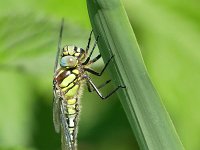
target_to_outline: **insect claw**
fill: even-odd
[[[100,35],[98,35],[96,39],[96,42],[98,42]]]
[[[120,88],[126,88],[126,86],[125,85],[121,86],[123,85],[119,85]]]

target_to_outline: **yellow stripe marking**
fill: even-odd
[[[68,55],[68,52],[66,51],[62,53],[65,55]]]
[[[69,55],[73,55],[75,53],[74,48],[74,46],[68,46],[68,51]]]
[[[64,79],[60,85],[60,87],[65,87],[75,79],[77,77],[73,74],[70,75]]]
[[[73,83],[70,84],[70,85],[64,88],[62,88],[62,92],[64,92],[70,88],[75,84]]]
[[[72,72],[76,74],[79,74],[79,70],[75,69],[72,71]]]
[[[75,96],[77,93],[79,86],[80,85],[75,85],[73,88],[68,91],[65,95],[66,98]]]
[[[79,53],[78,53],[73,54],[77,57],[81,54]]]
[[[68,99],[67,102],[69,105],[72,105],[76,103],[76,99]]]
[[[73,131],[75,129],[71,127],[70,126],[69,131]]]
[[[76,113],[75,108],[71,107],[67,107],[67,112],[70,116],[71,115]]]

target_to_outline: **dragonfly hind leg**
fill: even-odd
[[[107,81],[97,87],[97,89],[101,89],[102,88],[109,83],[110,83],[111,80],[107,80]],[[86,82],[88,89],[89,92],[91,92],[95,91],[93,87],[92,89],[90,85],[89,82]]]
[[[116,92],[118,90],[121,88],[127,88],[124,86],[120,85],[118,86],[105,96],[103,96],[103,95],[99,90],[100,88],[104,86],[111,81],[109,81],[109,80],[103,84],[99,86],[101,87],[98,88],[89,77],[87,77],[87,79],[88,91],[90,89],[91,92],[90,85],[91,85],[93,89],[93,91],[95,91],[99,96],[102,100],[105,99],[106,99]]]

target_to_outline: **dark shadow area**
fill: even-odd
[[[33,135],[33,144],[36,149],[41,150],[59,150],[60,148],[60,135],[56,133],[53,126],[52,109],[47,103],[43,103],[45,102],[44,97],[40,96],[42,97],[38,97],[38,99],[36,103],[35,118],[35,127]]]

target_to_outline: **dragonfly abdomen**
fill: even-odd
[[[65,109],[65,113],[68,127],[70,136],[70,140],[73,146],[74,145],[76,144],[77,132],[78,128],[77,130],[77,125],[79,117],[79,100],[78,98],[75,98],[71,99],[66,99],[65,104],[66,104]]]
[[[66,118],[67,125],[69,130],[69,135],[71,143],[71,144],[75,146],[76,142],[77,132],[77,126],[79,115],[79,97],[80,93],[81,79],[79,76],[79,71],[76,69],[71,70],[67,70],[61,69],[58,74],[56,78],[56,79],[61,91],[64,98],[63,100],[64,106],[64,110]]]

